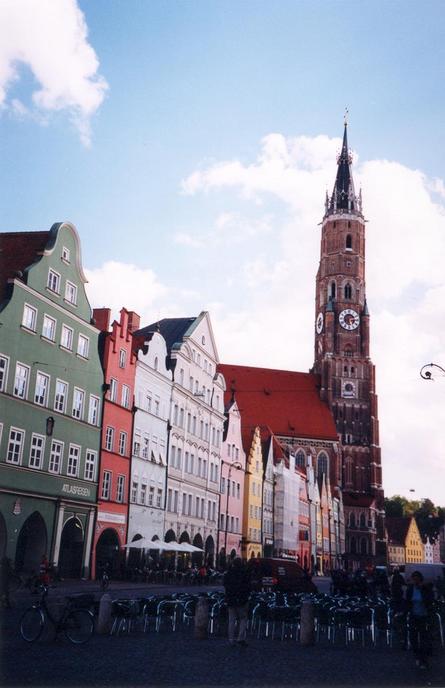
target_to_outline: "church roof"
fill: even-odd
[[[0,303],[6,295],[7,284],[7,280],[15,277],[17,272],[23,272],[35,262],[39,259],[49,239],[50,231],[32,231],[28,232],[16,232],[0,233]]]
[[[352,158],[348,148],[347,133],[347,123],[345,120],[343,139],[341,152],[337,160],[337,171],[336,178],[332,194],[330,199],[326,198],[326,213],[329,214],[346,212],[347,213],[361,214],[361,192],[358,198],[355,192],[351,167],[352,163]]]
[[[233,391],[241,416],[242,424],[246,426],[268,426],[273,434],[279,436],[324,439],[334,441],[338,439],[334,421],[327,404],[321,401],[319,395],[319,377],[315,374],[226,364],[219,364],[218,369],[226,379],[226,402],[230,399]]]

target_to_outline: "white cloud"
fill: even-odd
[[[108,86],[103,77],[98,74],[99,63],[96,53],[88,41],[88,31],[84,16],[75,0],[3,0],[0,4],[0,105],[21,116],[31,112],[17,97],[8,102],[8,94],[20,77],[20,67],[24,65],[30,69],[39,85],[31,96],[36,113],[47,113],[66,110],[79,133],[82,142],[87,146],[90,142],[90,120],[103,101]]]

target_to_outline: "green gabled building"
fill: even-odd
[[[70,222],[55,223],[49,231],[0,233],[0,556],[8,556],[19,571],[37,571],[43,554],[56,565],[63,577],[89,577],[91,545],[95,523],[103,384],[103,374],[98,351],[98,331],[92,323],[92,313],[85,291],[85,278],[82,267],[80,241],[76,228]]]

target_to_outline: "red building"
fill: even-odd
[[[101,332],[99,343],[105,382],[104,389],[100,463],[99,471],[97,515],[92,554],[92,578],[96,577],[105,563],[109,563],[111,575],[119,575],[120,564],[124,555],[122,548],[126,541],[128,510],[128,495],[130,476],[131,442],[132,438],[135,367],[136,357],[133,352],[133,340],[132,333],[139,327],[140,319],[138,315],[123,308],[120,312],[120,322],[114,321],[110,327],[110,308],[94,309],[95,324]]]

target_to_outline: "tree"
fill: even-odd
[[[393,497],[385,498],[385,513],[387,517],[391,517],[414,516],[422,536],[428,537],[433,541],[437,538],[440,528],[445,522],[445,507],[436,507],[432,501],[428,498],[420,500],[409,500],[402,496],[398,495],[394,495]]]

